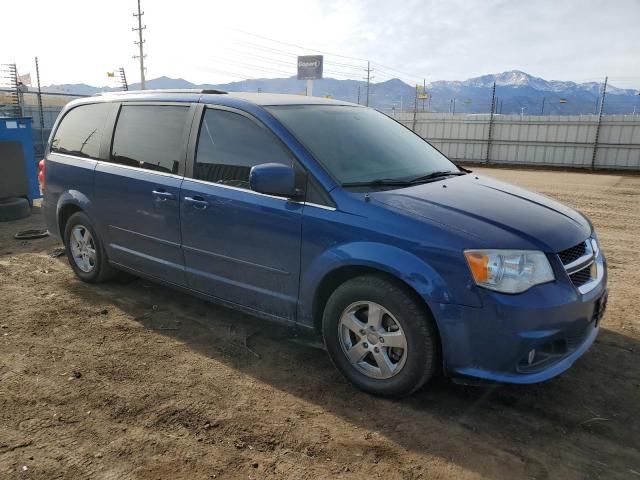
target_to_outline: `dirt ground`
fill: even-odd
[[[28,220],[0,224],[0,479],[234,479],[238,478],[345,479],[367,478],[402,479],[543,479],[640,478],[640,176],[556,172],[476,169],[481,172],[548,194],[588,214],[596,226],[610,267],[610,302],[597,343],[567,373],[547,383],[530,386],[466,387],[441,378],[410,398],[400,401],[381,400],[359,392],[342,380],[323,350],[304,344],[289,331],[138,279],[92,287],[76,280],[64,257],[55,259],[47,256],[57,245],[52,238],[20,242],[12,238],[15,231],[44,224],[37,208]]]

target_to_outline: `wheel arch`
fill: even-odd
[[[298,316],[300,322],[309,326],[313,326],[318,313],[323,311],[324,303],[330,294],[338,285],[355,276],[370,273],[387,275],[406,287],[424,302],[448,303],[453,299],[446,282],[437,271],[422,259],[411,253],[396,246],[372,242],[353,242],[334,247],[315,257],[311,263],[304,265],[301,273],[299,297],[301,309]]]
[[[359,277],[369,275],[382,277],[400,287],[418,303],[425,307],[426,310],[434,321],[437,331],[437,324],[431,308],[423,296],[419,294],[414,287],[394,274],[382,269],[366,265],[350,265],[337,268],[327,273],[320,282],[317,288],[313,299],[312,312],[314,329],[317,333],[321,333],[322,329],[322,318],[327,301],[333,292],[340,286],[350,280]]]
[[[313,328],[318,335],[322,335],[323,316],[327,301],[333,292],[340,286],[352,279],[364,276],[376,276],[384,279],[401,289],[421,307],[423,308],[432,324],[436,336],[437,358],[439,358],[438,372],[446,371],[446,361],[445,351],[446,347],[441,330],[432,308],[424,297],[411,285],[398,276],[383,269],[361,265],[351,265],[337,268],[328,273],[321,281],[314,297],[313,312]]]
[[[64,234],[66,223],[73,214],[79,211],[82,211],[93,217],[90,212],[92,211],[92,204],[85,194],[76,190],[72,190],[62,193],[58,200],[56,210],[56,216],[58,232],[64,244]]]
[[[84,211],[78,205],[73,203],[70,203],[63,206],[59,209],[58,214],[58,226],[60,237],[64,244],[64,233],[66,226],[67,222],[72,215],[77,212]]]

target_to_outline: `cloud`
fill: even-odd
[[[363,78],[367,59],[373,61],[375,81],[382,81],[396,75],[408,81],[469,78],[483,74],[518,69],[549,79],[584,81],[600,80],[607,74],[614,85],[640,88],[640,63],[637,59],[637,47],[640,42],[640,0],[598,1],[592,0],[407,0],[400,2],[385,0],[286,0],[230,2],[202,2],[194,0],[181,0],[179,9],[174,3],[143,0],[148,77],[166,75],[186,78],[199,83],[215,83],[236,80],[242,77],[278,77],[295,74],[295,54],[310,53],[309,47],[346,56],[326,55],[330,75],[342,78]],[[23,22],[8,22],[3,32],[6,38],[20,39],[5,46],[0,56],[0,62],[16,61],[22,72],[33,70],[33,56],[39,55],[44,83],[65,83],[84,82],[100,85],[107,82],[105,72],[124,65],[130,81],[138,81],[138,65],[131,57],[135,52],[132,14],[135,2],[127,0],[114,0],[108,3],[71,0],[52,2],[41,0],[29,3],[36,15],[29,17],[28,32]],[[21,18],[24,14],[23,7],[14,2],[2,7],[6,18]],[[241,32],[237,29],[290,44],[273,42]]]

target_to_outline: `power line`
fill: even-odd
[[[369,62],[367,59],[343,55],[331,52],[310,48],[295,44],[281,41],[271,38],[237,29],[232,29],[243,34],[280,44],[306,51],[310,51],[327,55],[335,56],[337,57],[365,62]],[[417,76],[377,62],[371,62],[378,67],[382,67],[388,70],[396,72],[413,79],[422,79],[424,76]]]
[[[206,66],[195,66],[198,70],[207,72],[216,73],[244,80],[252,80],[251,75],[244,73],[233,72],[231,71],[213,68]]]
[[[282,56],[293,59],[297,57],[299,53],[295,53],[288,51],[268,47],[241,40],[237,41],[237,42],[241,48],[249,48],[277,55]],[[349,64],[328,60],[330,61],[325,61],[325,65],[331,65],[340,68],[344,68],[348,70],[361,71],[362,67],[361,65]]]
[[[297,64],[294,59],[297,56],[290,54],[290,61],[268,57],[258,54],[241,51],[234,49],[228,49],[234,56],[245,57],[261,61],[261,66],[246,63],[243,65],[251,68],[266,69],[265,65],[271,65],[270,70],[278,70],[270,73],[286,74],[288,76],[295,74]],[[341,77],[352,79],[357,79],[362,69],[361,67],[349,67],[346,69],[338,64],[338,67],[333,61],[325,61],[325,65],[324,72]],[[229,60],[222,57],[217,57],[222,61],[227,61],[230,63],[238,63],[237,61]],[[281,67],[291,67],[291,70],[283,72]],[[348,70],[352,68],[356,71]]]
[[[306,47],[299,45],[281,41],[277,40],[271,38],[237,29],[232,29],[241,33],[258,38],[280,44],[285,45],[307,51],[311,51],[314,52],[353,60],[366,61],[366,59],[355,57],[348,56],[330,52],[320,50]]]
[[[274,73],[283,75],[287,75],[291,76],[291,72],[285,71],[279,69],[262,66],[249,63],[236,61],[228,59],[221,57],[208,57],[213,60],[238,66],[245,67],[268,73]]]
[[[375,62],[371,62],[378,67],[376,67],[376,72],[384,72],[391,78],[398,78],[398,72],[402,75],[407,79],[411,81],[411,83],[420,83],[420,80],[423,80],[423,77],[414,76],[401,71],[395,70],[396,73],[392,73],[392,68],[387,67],[381,68],[380,65]]]
[[[350,79],[364,68],[360,65],[330,60],[325,60],[325,65],[332,68],[324,70],[328,73],[332,73],[344,76]],[[241,48],[249,48],[276,55],[293,59],[298,55],[290,51],[260,45],[244,40],[238,40],[237,43]],[[409,77],[411,79],[409,83],[414,83],[414,80],[419,78],[400,71],[396,71],[402,74],[405,78]],[[389,79],[398,78],[397,74],[392,73],[389,71],[385,70],[386,75]],[[305,48],[284,42],[280,42],[273,40],[277,43],[283,43],[294,48]],[[335,54],[310,49],[306,49],[318,52],[325,53],[330,56]],[[270,59],[270,60],[280,64],[281,60]],[[259,57],[264,61],[266,57]],[[391,71],[393,67],[386,67]],[[380,68],[376,71],[382,71]]]

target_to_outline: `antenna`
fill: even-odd
[[[119,67],[119,74],[121,87],[123,91],[128,91],[128,83],[126,77],[125,71],[123,67]]]

